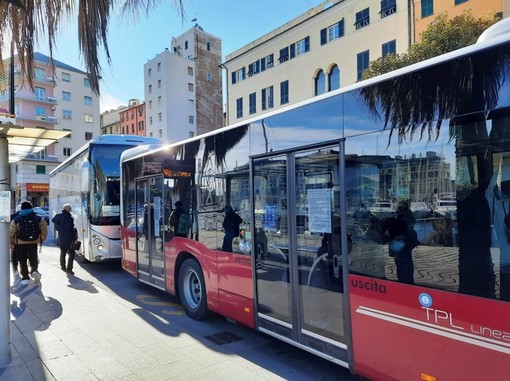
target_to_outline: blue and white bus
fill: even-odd
[[[64,204],[70,204],[78,233],[82,245],[79,254],[89,261],[100,261],[117,259],[121,258],[120,237],[120,197],[119,193],[120,181],[119,174],[120,170],[119,163],[121,153],[127,149],[140,145],[157,143],[160,139],[136,136],[118,135],[100,135],[87,143],[50,173],[49,207],[50,211],[50,227],[58,241],[57,233],[51,221],[53,216],[60,212]]]

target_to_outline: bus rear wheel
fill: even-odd
[[[206,290],[204,278],[202,270],[200,266],[196,260],[189,258],[184,261],[179,273],[179,297],[182,305],[187,315],[196,320],[201,320],[208,315],[207,304]]]

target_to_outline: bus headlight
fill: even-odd
[[[97,248],[98,251],[102,251],[104,248],[104,246],[102,245],[98,245]]]

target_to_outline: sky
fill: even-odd
[[[141,15],[137,21],[120,17],[117,13],[112,14],[109,25],[108,39],[111,61],[109,66],[104,54],[101,54],[102,78],[100,85],[100,112],[114,109],[121,105],[126,105],[130,99],[144,100],[143,77],[143,65],[170,46],[171,38],[178,36],[198,23],[204,31],[222,39],[222,61],[229,54],[320,4],[323,0],[261,0],[255,1],[239,0],[235,1],[229,0],[183,0],[185,15],[184,21],[170,0],[163,0],[146,15]],[[57,44],[53,55],[55,59],[81,70],[86,70],[79,50],[75,17],[62,30],[57,37]],[[48,56],[49,52],[43,40],[36,46],[36,50]],[[121,7],[117,6],[115,12]]]

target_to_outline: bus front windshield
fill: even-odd
[[[90,148],[90,166],[91,170],[90,175],[91,187],[89,215],[91,224],[96,225],[120,225],[120,156],[123,151],[132,146],[110,145],[97,145]]]

